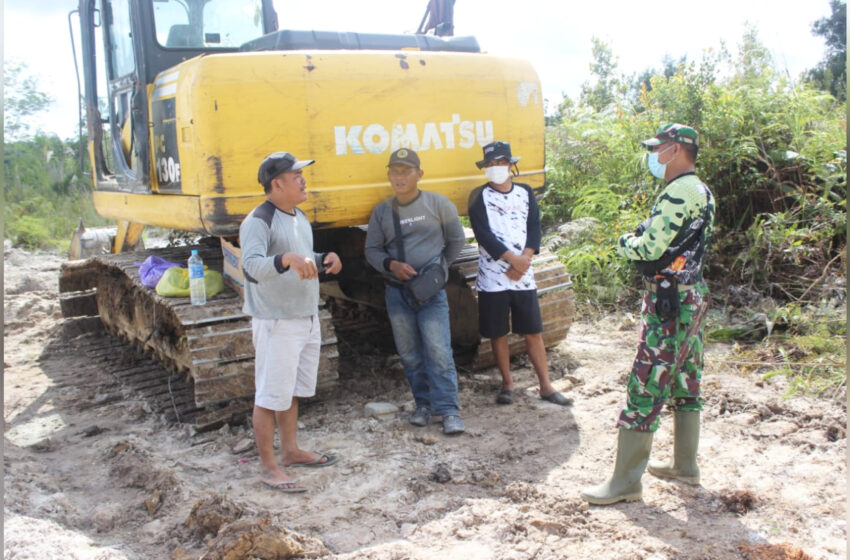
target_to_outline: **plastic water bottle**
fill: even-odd
[[[204,276],[204,267],[202,258],[199,255],[197,249],[192,249],[190,258],[188,260],[190,291],[190,300],[192,305],[204,305],[206,302],[206,296]]]

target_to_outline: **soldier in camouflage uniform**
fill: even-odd
[[[702,324],[709,302],[708,290],[702,276],[707,246],[713,233],[714,201],[711,192],[694,173],[699,134],[692,128],[678,123],[660,127],[655,137],[641,143],[651,151],[647,160],[650,172],[668,183],[653,205],[649,218],[639,225],[635,232],[625,234],[618,239],[617,253],[635,263],[641,272],[646,292],[642,303],[639,346],[627,386],[627,400],[617,423],[620,428],[614,475],[603,484],[583,490],[582,497],[588,502],[601,505],[641,498],[642,488],[640,480],[649,460],[653,433],[657,430],[662,407],[667,403],[674,411],[674,459],[669,463],[653,462],[648,465],[652,475],[699,484],[699,469],[696,462],[701,405],[700,384],[703,366]]]

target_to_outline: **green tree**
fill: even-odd
[[[49,96],[38,90],[37,79],[28,74],[26,66],[19,62],[12,62],[4,68],[5,109],[4,113],[5,139],[3,154],[3,191],[6,229],[3,234],[17,245],[30,248],[54,248],[66,246],[80,216],[88,226],[105,224],[105,220],[94,212],[88,170],[80,168],[81,153],[87,146],[86,138],[63,141],[57,137],[38,133],[30,136],[28,119],[46,108],[50,102]],[[87,158],[82,160],[87,168]]]
[[[617,60],[608,44],[593,36],[592,40],[593,44],[592,51],[593,60],[590,65],[590,71],[595,83],[585,82],[582,86],[580,97],[581,102],[593,108],[597,111],[601,111],[616,100],[617,90],[620,85],[620,80],[617,74]]]
[[[29,74],[26,64],[18,60],[14,60],[5,62],[4,69],[4,133],[6,141],[20,139],[26,137],[29,133],[30,126],[27,122],[28,118],[46,109],[52,101],[47,94],[39,90],[36,78]]]
[[[773,59],[769,50],[760,41],[756,28],[749,23],[745,30],[735,66],[736,79],[740,82],[746,82],[755,86],[769,84],[775,73]]]
[[[812,27],[813,34],[821,36],[826,40],[826,52],[825,59],[815,68],[808,71],[807,76],[818,88],[828,91],[839,101],[846,101],[846,2],[839,0],[831,0],[830,5],[832,15],[815,21]]]
[[[32,248],[48,248],[65,247],[78,220],[81,216],[89,227],[106,223],[94,211],[91,195],[90,181],[86,171],[79,169],[79,148],[86,145],[77,140],[62,141],[57,137],[38,134],[32,138],[5,143],[4,154],[4,190],[6,217],[6,236],[17,245]]]

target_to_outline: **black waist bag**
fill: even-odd
[[[446,281],[444,270],[440,263],[430,263],[424,267],[419,271],[417,276],[405,283],[405,290],[412,301],[418,305],[422,305],[439,293],[445,285]]]
[[[657,280],[656,289],[656,315],[663,323],[678,316],[680,307],[679,297],[678,282],[674,275],[664,275]]]
[[[439,261],[426,264],[412,279],[404,283],[404,290],[413,303],[421,306],[440,292],[446,284],[446,275]],[[397,200],[393,199],[392,204],[393,221],[396,238],[398,257],[401,262],[405,262],[405,256]]]

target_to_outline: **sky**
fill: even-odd
[[[564,93],[575,100],[579,96],[582,84],[590,79],[589,65],[592,59],[592,36],[609,43],[622,73],[631,74],[652,67],[660,69],[665,56],[699,61],[705,49],[719,49],[723,41],[731,52],[737,52],[747,24],[754,25],[763,44],[771,51],[777,68],[795,79],[805,70],[816,65],[825,55],[824,39],[811,33],[811,23],[830,14],[829,0],[714,0],[709,2],[652,3],[629,0],[585,1],[557,0],[455,0],[455,36],[475,35],[482,50],[495,55],[529,60],[537,71],[549,110],[556,108]],[[6,60],[23,60],[42,88],[54,100],[49,110],[32,123],[35,128],[67,138],[77,135],[77,90],[67,14],[77,6],[77,0],[1,0],[3,7],[3,55]],[[281,29],[306,29],[379,33],[412,33],[418,28],[428,3],[424,0],[274,0]]]

